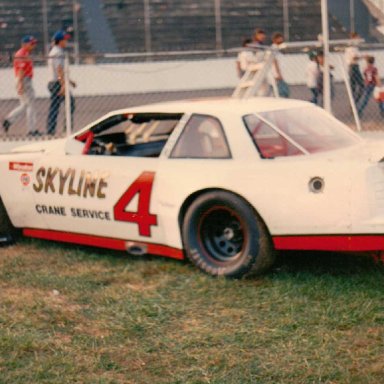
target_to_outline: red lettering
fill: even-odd
[[[143,172],[129,187],[121,197],[114,207],[114,216],[115,220],[120,221],[132,222],[138,224],[139,230],[139,234],[142,236],[151,236],[151,226],[157,225],[157,215],[152,214],[149,212],[150,208],[150,201],[155,172]],[[126,207],[135,196],[138,193],[138,205],[137,212],[126,211]]]

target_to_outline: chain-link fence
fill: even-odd
[[[110,111],[126,107],[157,102],[211,96],[230,96],[239,80],[236,69],[237,52],[223,51],[201,52],[180,53],[180,52],[152,55],[143,54],[139,55],[131,54],[121,55],[115,54],[83,57],[81,65],[70,64],[68,69],[70,78],[78,85],[70,91],[74,98],[75,107],[72,131],[78,130]],[[8,127],[0,127],[0,141],[43,138],[62,137],[68,133],[70,111],[66,112],[72,103],[61,102],[54,135],[48,135],[50,110],[52,102],[48,88],[50,73],[45,59],[35,57],[33,85],[35,96],[32,107],[35,113],[37,134],[33,135],[29,134],[28,118],[27,113],[23,114]],[[311,101],[312,93],[307,85],[308,77],[309,54],[301,49],[299,52],[288,52],[277,56],[283,78],[288,83],[291,98]],[[332,66],[332,111],[335,116],[353,128],[357,130],[345,80],[348,76],[348,71],[343,69],[344,48],[340,48],[331,53],[329,61]],[[11,58],[2,58],[0,72],[0,115],[2,126],[12,111],[21,104],[16,90],[14,73]],[[367,103],[361,114],[361,126],[363,130],[380,130],[382,126],[382,114],[379,103],[371,93],[368,98],[363,93],[361,100],[357,105],[358,110],[365,96]],[[384,48],[378,46],[360,47],[361,57],[373,56],[379,73],[384,75]],[[362,58],[359,63],[361,72],[365,72],[366,60]],[[322,103],[320,94],[318,103]]]

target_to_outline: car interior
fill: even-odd
[[[110,117],[97,124],[84,134],[77,136],[76,139],[85,143],[83,154],[92,155],[126,156],[143,157],[158,157],[169,137],[181,118],[182,114],[118,114]]]
[[[98,123],[87,131],[75,137],[76,141],[84,143],[82,154],[87,155],[120,156],[143,157],[159,157],[168,139],[184,114],[154,113],[139,113],[137,114],[120,114],[111,116]],[[194,114],[189,118],[171,154],[171,158],[231,158],[230,150],[222,127],[218,119],[211,116]]]

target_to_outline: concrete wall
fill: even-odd
[[[74,92],[76,96],[117,95],[122,94],[154,92],[161,92],[185,90],[226,89],[237,86],[238,79],[236,71],[235,58],[176,61],[123,64],[73,65],[70,68],[70,77],[77,82],[78,86]],[[305,84],[305,69],[308,62],[307,54],[286,54],[280,61],[283,73],[287,82],[291,84]],[[0,69],[0,100],[17,98],[14,83],[13,68]],[[49,80],[49,72],[47,67],[35,67],[34,85],[37,97],[48,97],[47,84]],[[335,71],[336,78],[341,78],[339,71]],[[336,63],[335,58],[331,59]]]
[[[238,79],[235,68],[235,58],[226,58],[222,59],[189,60],[123,64],[77,65],[70,66],[70,77],[77,82],[78,86],[74,92],[76,96],[118,95],[123,94],[188,90],[224,89],[236,86]],[[280,61],[283,74],[287,82],[292,85],[305,84],[305,69],[308,62],[307,54],[285,54]],[[17,98],[14,82],[13,68],[0,69],[0,100]],[[47,67],[35,67],[34,85],[37,97],[48,97],[47,84],[49,80],[49,72]],[[379,72],[384,73],[384,52],[376,51],[367,51],[375,56]],[[336,66],[334,73],[335,80],[341,80],[342,76],[337,58],[338,54],[331,54],[330,62]]]
[[[190,60],[132,63],[126,64],[74,65],[70,66],[70,77],[77,82],[78,86],[73,92],[77,97],[86,96],[112,95],[142,93],[193,90],[223,89],[234,88],[239,80],[236,73],[235,58],[224,58],[222,59]],[[290,84],[295,85],[305,84],[306,78],[306,68],[309,57],[305,54],[286,54],[279,60],[285,80]],[[13,68],[0,69],[0,100],[5,100],[17,98],[14,82]],[[47,67],[35,67],[34,85],[37,97],[48,97],[47,84],[49,80],[49,72]],[[384,75],[384,51],[365,51],[376,56],[376,63],[380,73]],[[340,69],[338,58],[339,54],[331,54],[330,61],[335,67],[334,76],[336,81],[342,80],[342,73]]]

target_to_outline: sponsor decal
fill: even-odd
[[[97,204],[95,204],[96,209],[86,209],[79,207],[49,205],[45,204],[35,204],[35,210],[40,215],[46,215],[66,217],[81,219],[90,219],[108,221],[112,220],[136,224],[140,236],[151,237],[151,227],[158,225],[157,215],[150,212],[151,197],[155,174],[154,172],[142,172],[128,187],[115,204],[112,212],[97,209]],[[66,194],[86,198],[88,197],[102,199],[106,198],[106,193],[105,191],[108,186],[106,179],[107,175],[103,176],[82,170],[78,172],[74,169],[70,168],[65,171],[58,168],[48,168],[40,167],[36,173],[36,179],[32,187],[36,193],[57,194],[62,195]],[[128,210],[129,203],[137,199],[137,210]]]
[[[14,171],[28,172],[32,172],[33,170],[33,163],[21,162],[10,162],[9,165],[9,170]]]
[[[70,217],[82,219],[86,218],[87,219],[91,219],[104,220],[111,221],[111,215],[109,211],[96,210],[79,208],[71,207],[70,208],[63,206],[59,206],[40,204],[36,204],[35,209],[38,214],[45,215],[61,216],[65,217],[69,216]]]
[[[23,173],[20,177],[21,182],[23,186],[28,186],[31,180],[30,175],[26,173]]]
[[[106,173],[101,174],[97,172],[93,173],[88,171],[82,170],[80,172],[73,168],[69,168],[65,170],[55,167],[56,168],[48,167],[49,168],[40,167],[35,174],[35,182],[33,186],[34,191],[38,193],[46,193],[75,196],[86,198],[93,198],[104,199],[106,196],[105,191],[108,186],[107,180],[108,174]]]

